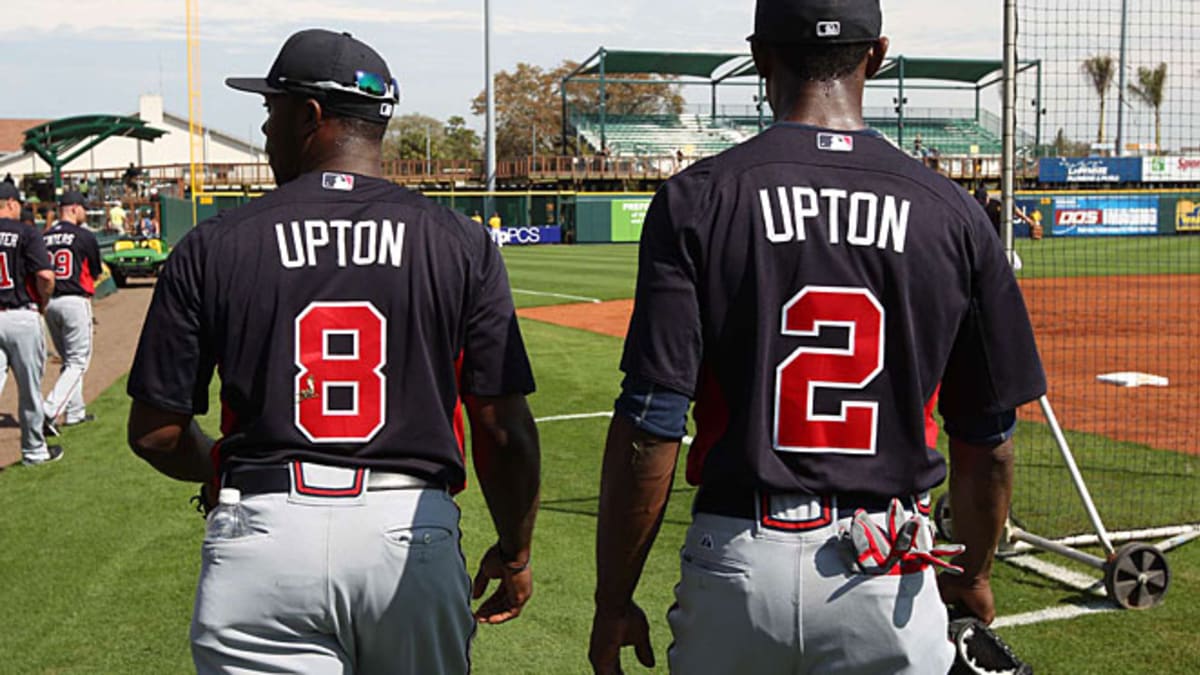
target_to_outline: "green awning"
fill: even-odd
[[[973,59],[945,59],[897,57],[888,60],[873,80],[900,80],[900,60],[904,60],[904,80],[932,80],[977,84],[988,76],[1003,69],[1003,62],[999,60]],[[729,77],[744,77],[757,76],[755,65],[751,62],[730,73]]]
[[[606,74],[654,74],[670,76],[689,76],[710,79],[724,66],[733,61],[741,61],[750,58],[744,53],[686,52],[634,51],[611,51],[603,50],[597,55],[604,60],[604,69]],[[582,72],[586,74],[598,74],[601,68],[598,61]]]
[[[59,119],[47,122],[25,131],[25,139],[22,145],[23,151],[35,153],[51,166],[56,188],[60,186],[61,167],[72,161],[109,138],[124,137],[153,142],[167,133],[149,126],[146,122],[136,117],[115,115],[86,115]]]
[[[995,73],[1003,68],[1003,62],[999,60],[914,58],[901,57],[903,61],[903,76],[905,80],[916,79],[960,82],[974,84],[981,81],[988,75]],[[873,79],[880,80],[895,80],[900,78],[900,68],[901,58],[888,61]]]

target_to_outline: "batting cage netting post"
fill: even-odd
[[[1192,83],[1200,74],[1193,42],[1200,20],[1191,4],[1161,0],[1005,0],[1007,42],[1004,206],[1011,215],[1005,235],[1034,324],[1049,383],[1049,396],[1021,409],[1011,533],[1006,559],[1133,609],[1161,603],[1169,580],[1167,550],[1200,536],[1200,262],[1200,92]],[[1048,551],[1068,558],[1066,568],[1050,563],[1034,552]],[[1038,68],[1016,74],[1016,60],[1039,63]],[[1100,582],[1082,572],[1103,572]]]

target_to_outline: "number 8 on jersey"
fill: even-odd
[[[295,380],[296,426],[313,443],[368,443],[385,426],[386,390],[383,370],[386,360],[386,319],[370,302],[313,302],[295,320],[296,365],[299,370]]]

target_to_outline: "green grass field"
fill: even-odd
[[[121,382],[90,406],[100,421],[65,433],[66,458],[57,464],[33,469],[14,467],[0,473],[0,673],[189,673],[187,634],[203,523],[187,503],[193,488],[158,476],[125,447],[123,426],[128,407]],[[523,617],[508,625],[480,628],[474,647],[475,671],[487,675],[584,673],[594,577],[593,543],[600,460],[606,419],[543,423],[540,428],[544,462],[544,499],[534,549],[535,594]],[[1193,543],[1169,554],[1174,576],[1166,605],[1145,613],[1115,612],[1001,630],[1003,635],[1040,673],[1193,673],[1200,670],[1200,642],[1194,638],[1200,611],[1200,544]],[[621,340],[526,320],[523,325],[540,387],[530,402],[537,417],[609,411],[618,387]],[[631,296],[637,252],[632,245],[505,250],[514,289],[605,299]],[[693,489],[677,484],[665,523],[637,595],[651,619],[659,672],[665,672],[665,651],[670,639],[664,615],[670,602]],[[1061,607],[1082,599],[1078,591],[1006,565],[999,565],[994,582],[1001,616]],[[1063,507],[1079,511],[1047,434],[1037,425],[1024,424],[1020,480],[1059,491]],[[494,537],[478,488],[462,494],[464,545],[471,571]],[[1191,462],[1188,476],[1147,476],[1163,485],[1141,508],[1167,508],[1182,491],[1196,490],[1196,464]],[[1129,476],[1102,477],[1102,511],[1128,484]],[[518,304],[535,305],[567,301],[553,296],[517,293]],[[1103,467],[1104,457],[1080,457],[1081,465]],[[644,672],[630,655],[625,660],[626,672]],[[1154,453],[1146,448],[1126,447],[1121,451]],[[204,425],[214,431],[217,420],[211,415]],[[1025,495],[1018,489],[1018,513]]]

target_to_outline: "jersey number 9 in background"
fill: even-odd
[[[71,249],[59,249],[52,254],[52,260],[56,279],[61,280],[66,280],[72,278],[73,268],[73,255]]]
[[[783,306],[782,333],[787,336],[819,337],[823,328],[844,328],[848,335],[844,347],[800,347],[778,366],[776,373],[774,443],[776,451],[806,453],[875,454],[878,428],[878,401],[842,401],[836,414],[823,414],[816,411],[817,391],[823,389],[862,391],[882,372],[884,361],[884,310],[869,289],[808,286]]]
[[[295,349],[298,372],[295,381],[296,410],[295,425],[313,443],[364,443],[369,441],[385,426],[386,388],[382,369],[386,361],[386,319],[370,302],[313,302],[295,319]]]

